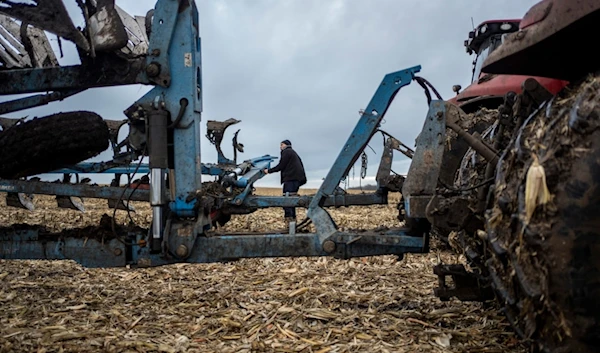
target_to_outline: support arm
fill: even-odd
[[[379,126],[397,92],[403,87],[410,84],[416,73],[420,72],[422,66],[416,66],[404,70],[387,74],[384,78],[341,151],[309,207],[308,213],[323,240],[331,235],[336,231],[336,227],[331,218],[322,207],[327,197],[332,194],[342,179],[349,171],[374,134],[378,131]]]

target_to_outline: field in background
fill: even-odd
[[[437,281],[431,270],[436,263],[457,261],[458,257],[436,246],[428,254],[409,254],[399,261],[394,255],[341,260],[329,258],[282,258],[244,259],[235,262],[211,264],[182,264],[146,269],[87,269],[69,261],[0,261],[0,352],[320,352],[524,352],[506,320],[494,306],[456,301],[442,302],[432,295]],[[112,215],[104,200],[85,200],[86,213],[58,208],[51,196],[41,196],[36,199],[37,209],[32,212],[4,207],[4,196],[0,200],[0,226],[21,223],[39,224],[54,230],[97,224],[104,213]],[[341,229],[388,227],[398,226],[395,194],[388,205],[328,209]],[[275,208],[235,217],[223,230],[240,231],[257,231],[283,228],[283,210]],[[137,212],[131,214],[131,220],[142,226],[148,226],[151,220],[149,206],[144,203],[134,203]],[[281,195],[281,188],[259,188],[256,193],[263,195]],[[126,212],[117,211],[117,220],[121,223],[130,222]],[[317,190],[301,190],[300,194],[312,194]],[[298,208],[298,219],[302,218],[306,211]]]

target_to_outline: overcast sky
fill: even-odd
[[[472,27],[471,17],[475,24],[491,19],[521,18],[537,0],[419,0],[215,0],[196,2],[199,10],[203,68],[203,130],[207,120],[224,120],[232,117],[243,121],[229,129],[222,145],[228,158],[232,158],[231,139],[237,128],[241,129],[238,140],[245,145],[245,153],[238,155],[238,160],[269,154],[279,156],[279,142],[288,138],[304,161],[309,181],[306,187],[319,186],[359,118],[359,110],[365,108],[385,74],[417,65],[422,65],[421,75],[429,80],[447,100],[453,96],[452,85],[459,84],[465,87],[470,83],[473,57],[466,54],[463,43]],[[85,109],[96,111],[106,119],[123,120],[122,111],[150,89],[141,85],[115,88],[90,90],[59,103],[8,115],[12,117],[40,116],[61,111]],[[426,99],[420,86],[414,83],[401,90],[387,114],[382,128],[412,148],[427,111]],[[382,138],[378,133],[366,149],[369,163],[367,179],[361,181],[363,185],[373,182],[381,154]],[[117,4],[132,15],[144,15],[156,2],[147,0],[117,0]],[[202,133],[202,162],[216,162],[216,152]],[[396,152],[393,170],[406,174],[410,160]],[[257,186],[279,186],[279,177],[277,173],[258,181]],[[358,185],[360,172],[359,159],[351,185]],[[70,63],[67,56],[61,63]]]

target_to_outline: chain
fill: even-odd
[[[367,172],[368,158],[366,153],[364,151],[361,157],[361,179],[364,179],[366,176]]]

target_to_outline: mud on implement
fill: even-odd
[[[7,193],[7,206],[33,209],[35,194],[56,195],[57,206],[85,210],[80,198],[105,198],[112,209],[131,210],[130,200],[150,202],[153,222],[149,229],[116,225],[113,217],[106,216],[90,238],[82,238],[76,229],[55,233],[22,224],[0,228],[0,259],[71,259],[90,267],[149,267],[181,262],[212,262],[251,257],[331,256],[340,258],[428,252],[430,237],[439,237],[468,259],[468,266],[447,263],[433,268],[440,281],[435,293],[441,299],[498,300],[517,333],[534,348],[550,352],[593,352],[600,344],[600,258],[594,255],[600,250],[600,141],[600,108],[598,62],[593,55],[576,55],[597,33],[600,1],[541,0],[521,19],[485,21],[474,30],[465,44],[469,53],[476,53],[472,84],[452,99],[444,101],[430,82],[418,76],[420,65],[385,75],[315,195],[270,197],[254,195],[254,184],[276,158],[266,155],[237,161],[244,148],[235,132],[232,159],[226,157],[221,145],[227,128],[241,121],[207,121],[205,136],[217,148],[218,160],[212,164],[200,159],[202,97],[201,46],[198,30],[198,13],[194,2],[158,0],[154,9],[134,17],[110,1],[80,1],[86,28],[75,28],[61,0],[47,0],[30,4],[0,1],[0,45],[0,95],[31,94],[25,97],[0,103],[0,114],[12,113],[62,100],[91,88],[143,84],[154,88],[124,111],[124,120],[107,120],[89,111],[61,112],[28,120],[0,118],[0,190]],[[379,127],[398,90],[414,82],[423,87],[430,107],[413,150]],[[388,193],[401,192],[397,228],[350,232],[340,230],[326,210],[330,207],[388,204]],[[293,233],[276,229],[262,234],[226,234],[218,228],[234,216],[272,207],[304,207],[308,214]],[[338,186],[372,139],[381,131],[385,147],[377,175],[377,191],[358,195],[348,194]],[[76,44],[81,65],[59,66],[44,30]],[[391,171],[394,150],[413,159],[406,177],[394,175]],[[86,175],[114,174],[111,186],[92,185]],[[110,147],[114,157],[103,162],[85,162]],[[48,173],[64,175],[60,182],[42,182],[37,175]],[[123,184],[121,179],[139,173],[147,177]],[[118,138],[124,126],[129,130],[125,139]],[[215,181],[203,182],[203,176],[215,177]]]

